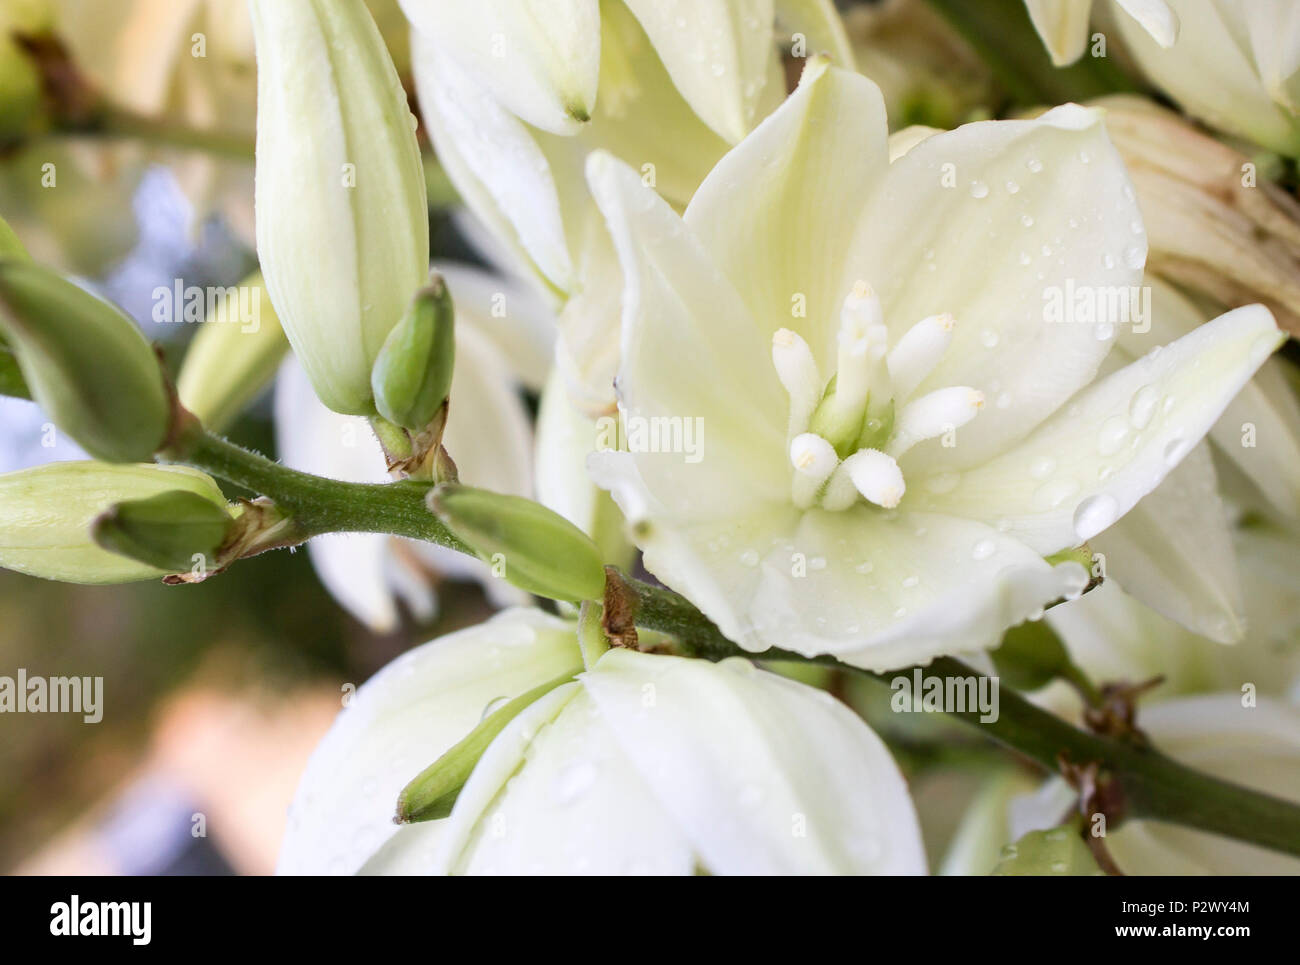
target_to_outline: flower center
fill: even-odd
[[[773,338],[773,363],[790,398],[789,453],[793,468],[792,499],[799,508],[849,509],[860,498],[885,509],[897,506],[907,488],[897,460],[918,442],[950,433],[970,421],[984,404],[983,394],[969,387],[948,387],[915,396],[915,391],[938,364],[951,342],[954,319],[949,313],[931,316],[914,324],[891,348],[879,298],[869,284],[860,281],[842,303],[837,344],[836,372],[824,383],[810,348],[799,335],[788,329],[777,330]]]

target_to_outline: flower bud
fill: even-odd
[[[129,500],[141,500],[162,493],[186,491],[216,507],[225,507],[224,497],[214,481],[204,473],[182,466],[114,465],[87,461],[56,463],[0,475],[0,566],[41,578],[88,584],[120,583],[160,577],[167,571],[101,548],[92,539],[91,524],[114,504]]]
[[[557,687],[573,679],[583,669],[576,665],[572,671],[528,691],[505,704],[486,717],[464,738],[408,783],[399,794],[395,819],[397,823],[412,823],[444,818],[450,814],[458,796],[487,748],[502,730],[525,709]]]
[[[235,293],[226,295],[226,305],[218,307],[218,322],[202,325],[189,346],[177,380],[177,391],[182,404],[211,431],[222,432],[272,379],[288,347],[283,329],[267,295],[261,274],[255,272],[242,282]],[[245,320],[234,311],[245,292],[251,292],[252,317]]]
[[[1029,832],[1003,850],[1002,859],[990,873],[994,876],[1094,876],[1103,874],[1077,830],[1067,827]]]
[[[558,514],[531,500],[455,484],[442,484],[428,495],[429,508],[459,537],[495,568],[503,566],[502,575],[511,583],[539,596],[572,602],[603,598],[605,574],[597,547],[587,535]]]
[[[201,562],[205,569],[213,567],[218,557],[218,552],[231,530],[234,521],[226,507],[191,491],[170,490],[144,499],[130,500],[114,504],[98,516],[91,525],[91,534],[95,543],[102,548],[152,567],[171,573],[187,570],[196,562]]]
[[[16,38],[15,34],[37,34],[49,31],[52,26],[51,0],[7,0],[0,4],[0,143],[21,138],[37,125],[42,106],[42,82],[37,65]]]
[[[451,298],[441,277],[435,276],[428,286],[418,292],[403,318],[387,337],[371,374],[371,383],[379,413],[386,419],[409,430],[418,431],[426,427],[449,396],[454,362],[454,312]]]
[[[252,0],[258,70],[257,165],[255,191],[257,242],[266,285],[284,328],[318,395],[328,407],[345,414],[374,414],[370,375],[387,335],[402,316],[428,271],[428,230],[425,180],[412,117],[396,72],[379,33],[362,0]]]
[[[8,344],[0,327],[0,395],[31,399],[31,395],[12,348]],[[24,246],[3,218],[0,218],[0,258],[10,258],[26,261],[29,257]]]
[[[170,404],[157,358],[137,326],[119,310],[44,267],[11,259],[0,259],[0,328],[13,350],[30,393],[57,425],[94,457],[107,462],[137,462],[149,460],[165,441],[170,421]]]
[[[12,229],[4,219],[0,217],[0,258],[13,258],[19,260],[31,260],[25,247]]]

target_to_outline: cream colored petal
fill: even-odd
[[[1162,483],[1140,500],[1121,520],[1091,541],[1092,550],[1105,555],[1106,577],[1117,579],[1131,595],[1201,635],[1223,643],[1237,643],[1245,633],[1246,623],[1237,564],[1226,513],[1219,495],[1208,444],[1200,444],[1168,474]]]
[[[589,119],[596,102],[600,52],[600,14],[598,0],[401,0],[401,5],[415,31],[425,35],[450,55],[506,109],[534,126],[560,134],[573,134]]]
[[[489,707],[501,697],[514,697],[582,666],[571,624],[534,610],[509,610],[481,625],[443,637],[407,653],[385,667],[353,695],[310,760],[295,796],[277,871],[287,874],[352,874],[374,859],[381,865],[410,867],[411,862],[391,853],[398,842],[423,850],[431,843],[427,834],[399,828],[391,822],[399,792],[413,777],[472,730]],[[433,862],[422,856],[425,873],[434,870]]]
[[[1019,444],[991,461],[962,473],[944,493],[911,487],[906,505],[989,521],[1045,555],[1089,539],[1110,526],[1157,486],[1213,425],[1229,402],[1283,339],[1267,309],[1250,305],[1228,313],[1088,387]]]
[[[774,0],[625,0],[647,33],[678,90],[706,124],[731,143],[739,142],[752,127],[774,53],[772,30],[774,15]]]
[[[1031,21],[1047,48],[1054,65],[1060,67],[1074,63],[1083,54],[1088,42],[1088,26],[1093,0],[1025,0]]]
[[[855,57],[843,20],[832,0],[776,0],[775,8],[778,27],[790,36],[801,35],[805,41],[805,56],[827,53],[837,66],[849,69],[855,69]]]
[[[832,68],[820,59],[808,62],[797,90],[748,137],[717,164],[691,201],[684,218],[744,299],[766,339],[783,326],[800,332],[821,357],[823,371],[833,370],[834,342],[841,306],[851,289],[841,287],[846,272],[845,258],[869,192],[883,177],[888,166],[887,131],[883,100],[876,85],[858,73]]]
[[[562,292],[573,285],[573,268],[554,174],[532,131],[499,103],[478,81],[441,47],[419,33],[412,32],[412,60],[422,114],[440,161],[473,212],[489,226],[493,235],[520,254],[525,263],[531,262],[539,273]]]
[[[678,503],[695,503],[700,513],[715,505],[787,497],[789,481],[784,441],[786,401],[769,358],[770,344],[747,313],[744,303],[689,228],[630,168],[605,154],[594,153],[588,163],[588,181],[613,234],[624,276],[622,358],[618,384],[621,409],[630,430],[644,430],[646,450],[637,454],[638,469],[658,498]],[[669,442],[654,444],[649,431],[669,428]],[[696,453],[684,451],[687,426],[695,433]],[[671,440],[671,426],[678,425],[680,442]]]
[[[1179,28],[1178,16],[1165,0],[1114,0],[1118,5],[1147,31],[1160,47],[1169,48],[1176,42]]]
[[[956,318],[952,342],[936,368],[916,389],[917,395],[948,386],[968,386],[984,393],[988,403],[974,420],[959,431],[953,448],[936,439],[908,452],[903,468],[976,465],[1021,437],[1091,379],[1106,354],[1123,299],[1140,284],[1146,246],[1130,181],[1095,111],[1065,104],[1032,121],[980,122],[929,137],[898,158],[866,207],[844,285],[863,278],[878,291],[893,341],[924,317],[947,312]],[[1082,301],[1095,310],[1093,316],[1061,312],[1062,322],[1053,321],[1053,307]]]
[[[882,742],[854,713],[826,693],[754,668],[747,660],[734,659],[718,664],[614,649],[583,677],[583,685],[621,748],[636,767],[656,800],[671,814],[699,854],[703,867],[713,874],[924,874],[927,864],[906,783]]]
[[[1125,15],[1114,18],[1125,44],[1149,79],[1189,113],[1222,131],[1246,137],[1273,150],[1295,157],[1300,151],[1300,121],[1290,110],[1278,104],[1260,76],[1248,34],[1244,4],[1205,2],[1201,0],[1170,0],[1180,23],[1177,43],[1165,49],[1139,24]]]
[[[1244,16],[1256,67],[1266,89],[1277,103],[1294,114],[1300,111],[1300,13],[1300,7],[1287,0],[1253,0],[1239,5]]]

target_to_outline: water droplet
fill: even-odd
[[[1108,252],[1102,256],[1102,264],[1105,269],[1109,270],[1115,268],[1115,261],[1112,255]]]
[[[1039,480],[1047,479],[1055,470],[1057,465],[1055,460],[1048,456],[1042,456],[1035,459],[1031,464],[1029,468],[1030,477]]]
[[[1007,180],[1005,187],[1009,194],[1016,194],[1020,190],[1020,186],[1015,180]]]
[[[1019,263],[1026,266],[1031,263],[1031,256],[1026,252],[1022,251],[1019,255]]]
[[[999,340],[999,336],[997,332],[990,329],[981,331],[980,340],[984,347],[991,349],[997,346]]]
[[[1098,438],[1098,452],[1104,456],[1109,456],[1119,451],[1129,433],[1129,426],[1125,419],[1117,415],[1106,420],[1101,427]]]
[[[1114,338],[1115,334],[1115,326],[1110,323],[1101,323],[1096,326],[1095,333],[1097,341],[1108,341]]]
[[[1049,831],[1045,836],[1046,840],[1056,842],[1062,841],[1066,840],[1068,833],[1065,829],[1059,828]]]
[[[1006,409],[1012,404],[1012,398],[1009,393],[1003,392],[998,395],[995,401],[995,406],[999,409]]]
[[[855,566],[855,571],[861,574],[869,574],[874,568],[872,561],[863,561]]]
[[[1163,456],[1165,463],[1170,467],[1177,465],[1182,459],[1186,453],[1189,447],[1184,439],[1180,437],[1175,437],[1167,443],[1164,449]]]
[[[1052,862],[1050,867],[1053,873],[1060,874],[1064,874],[1068,869],[1068,864],[1063,861]]]
[[[716,77],[722,77],[725,73],[725,66],[720,63],[715,63],[711,65],[711,73]]]
[[[1082,150],[1078,152],[1078,158],[1081,163],[1086,164],[1090,162],[1091,158],[1088,152]]]
[[[1131,245],[1126,248],[1124,252],[1124,263],[1131,269],[1140,269],[1144,266],[1146,259],[1146,250],[1143,246],[1137,245]]]
[[[1035,158],[1030,158],[1026,164],[1027,168],[1033,173],[1038,173],[1042,171],[1043,167],[1041,161]]]
[[[972,182],[970,186],[970,192],[971,196],[977,199],[981,199],[987,196],[989,192],[988,186],[984,182],[976,180]]]
[[[821,570],[825,568],[827,564],[826,558],[819,556],[811,558],[808,562],[809,567],[814,570]]]
[[[1129,411],[1129,419],[1134,428],[1138,430],[1145,429],[1152,419],[1158,400],[1157,391],[1149,385],[1141,388],[1135,392],[1130,402]]]
[[[1034,218],[1028,214],[1023,214],[1020,218],[1020,223],[1026,228],[1034,226]]]
[[[1078,483],[1072,479],[1056,479],[1043,484],[1036,492],[1035,499],[1039,505],[1048,508],[1055,508],[1059,506],[1078,491],[1079,487]]]
[[[995,553],[996,549],[996,543],[991,539],[985,538],[976,542],[972,548],[972,558],[977,561],[982,561],[987,559]]]
[[[1089,539],[1111,526],[1119,516],[1120,507],[1116,498],[1108,493],[1100,493],[1086,498],[1079,503],[1074,512],[1073,523],[1076,536],[1081,540]]]
[[[919,579],[917,576],[913,575],[905,578],[902,582],[902,586],[909,589],[918,585]]]
[[[740,557],[742,564],[748,567],[753,567],[757,565],[759,561],[759,554],[755,551],[751,549],[743,552]]]

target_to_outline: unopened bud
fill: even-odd
[[[33,398],[42,406],[55,423],[91,455],[106,462],[146,462],[163,445],[170,423],[170,405],[157,357],[136,325],[119,310],[42,266],[9,258],[0,260],[0,325]]]
[[[428,495],[429,507],[453,533],[489,562],[501,562],[504,578],[515,585],[543,597],[572,602],[603,598],[605,579],[604,570],[597,547],[589,537],[562,516],[531,500],[456,484],[442,484]]]
[[[143,499],[125,501],[113,505],[94,520],[91,530],[95,543],[105,549],[169,573],[189,570],[197,557],[206,568],[214,567],[218,552],[231,530],[234,520],[225,506],[187,490],[172,490]]]
[[[377,408],[384,418],[409,430],[418,432],[428,426],[450,393],[454,362],[454,312],[451,298],[441,277],[435,276],[429,285],[417,292],[405,315],[389,334],[372,371],[371,383]]]

